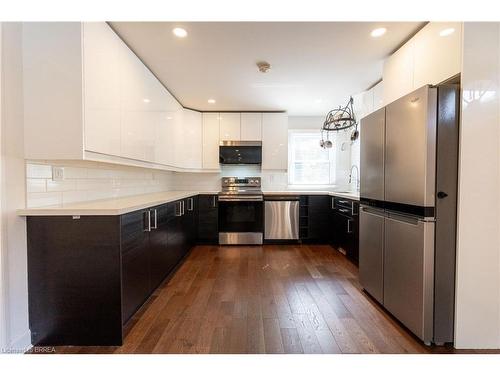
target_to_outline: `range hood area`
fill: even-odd
[[[221,141],[219,148],[219,163],[222,165],[262,165],[262,141]]]

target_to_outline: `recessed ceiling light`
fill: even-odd
[[[447,28],[440,31],[439,35],[443,37],[445,36],[452,35],[450,34],[454,33],[455,29],[453,28]]]
[[[315,103],[316,102],[318,104],[322,103],[324,101],[321,99],[316,99]]]
[[[379,28],[372,30],[371,35],[373,37],[379,37],[385,34],[387,30],[386,28],[382,27],[380,28]]]
[[[150,99],[146,98],[144,98],[143,101],[145,103],[149,103],[150,101]]]
[[[180,38],[183,38],[187,36],[187,31],[185,29],[178,27],[177,27],[172,30],[172,31],[174,35]]]
[[[210,104],[215,104],[216,102],[216,100],[214,99],[209,99],[206,101]]]

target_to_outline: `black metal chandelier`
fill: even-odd
[[[344,107],[340,106],[337,108],[330,111],[327,115],[324,123],[322,129],[325,131],[337,131],[344,130],[356,125],[356,120],[353,108],[353,99],[354,98],[350,97],[349,101]]]
[[[320,146],[324,148],[332,148],[332,143],[329,139],[329,132],[333,131],[337,131],[346,130],[354,126],[354,130],[351,135],[351,141],[355,141],[359,137],[359,132],[357,128],[358,124],[354,113],[353,106],[354,101],[351,96],[349,100],[345,106],[341,106],[328,112],[326,116],[325,120],[321,129],[322,138],[320,142]],[[326,132],[327,137],[325,141],[324,136],[324,132]]]

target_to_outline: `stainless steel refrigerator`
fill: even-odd
[[[426,344],[434,343],[441,344],[453,341],[455,272],[456,203],[457,191],[459,85],[442,85],[438,86],[425,86],[403,97],[362,119],[360,127],[361,156],[359,272],[361,284],[365,290]]]

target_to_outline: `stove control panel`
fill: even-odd
[[[261,187],[261,177],[223,177],[221,180],[221,184],[223,188],[226,187],[257,187],[257,188]]]

